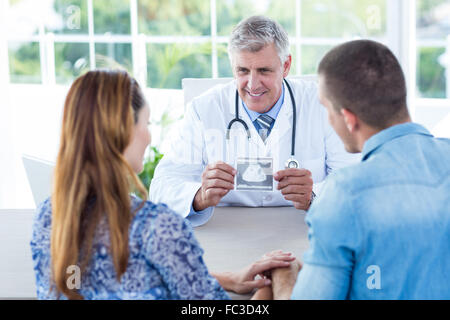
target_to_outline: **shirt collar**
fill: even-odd
[[[252,122],[254,122],[259,116],[263,115],[267,115],[274,119],[276,119],[281,108],[284,102],[284,94],[285,96],[284,84],[282,87],[282,93],[280,97],[274,106],[267,112],[262,114],[251,110],[245,105],[244,101],[242,101],[242,104],[245,110],[249,116]]]
[[[372,153],[384,144],[390,141],[403,136],[411,134],[420,134],[425,135],[432,136],[429,131],[422,126],[418,124],[412,123],[404,123],[406,124],[401,124],[390,127],[374,135],[365,142],[362,153],[362,161],[366,160],[370,157]]]

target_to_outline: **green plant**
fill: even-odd
[[[159,162],[162,158],[163,156],[156,147],[151,147],[149,156],[145,159],[143,171],[139,174],[139,177],[146,188],[148,191],[150,186],[151,181],[153,178],[155,169]]]

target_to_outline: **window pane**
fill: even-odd
[[[94,30],[96,34],[102,34],[106,33],[117,34],[130,34],[131,27],[130,16],[130,0],[93,0],[94,14]]]
[[[450,98],[446,93],[445,69],[439,62],[445,52],[445,48],[419,48],[418,53],[417,80],[420,98]]]
[[[446,76],[446,69],[447,67],[447,75],[450,75],[450,4],[448,0],[417,0],[417,28],[418,46],[417,69],[417,93],[419,97],[428,98],[450,98],[450,85],[446,82],[450,80]]]
[[[348,37],[359,36],[363,37],[384,35],[386,31],[386,0],[302,0],[302,5],[301,24],[302,36],[311,37]]]
[[[297,63],[298,65],[297,56],[297,52],[296,47],[295,45],[291,45],[290,53],[291,53],[292,58],[292,62],[289,74],[289,76],[294,76],[298,74],[297,69]]]
[[[200,0],[145,0],[139,0],[138,7],[139,31],[148,35],[171,36],[175,35],[192,36],[210,35],[210,1]]]
[[[47,8],[45,16],[45,22],[46,30],[58,34],[88,34],[87,0],[54,0],[49,2],[51,5]]]
[[[96,68],[125,69],[131,73],[133,68],[132,67],[132,53],[131,44],[116,44],[112,43],[102,44],[97,43],[95,46],[96,56]]]
[[[233,75],[229,58],[227,50],[227,44],[221,43],[217,45],[218,65],[218,76],[221,77],[233,77]]]
[[[39,43],[34,42],[32,43],[23,43],[12,42],[8,43],[9,55],[10,82],[14,83],[41,83],[40,53],[39,48]]]
[[[82,74],[89,70],[89,45],[86,43],[55,43],[55,57],[56,83],[61,84],[70,84],[78,77]]]
[[[302,74],[308,75],[309,74],[317,74],[318,65],[327,52],[333,47],[331,46],[317,46],[304,45],[302,48]]]
[[[43,19],[41,18],[46,11],[44,6],[38,1],[16,0],[9,0],[9,9],[7,19],[8,34],[13,34],[16,36],[24,36],[24,37],[38,34],[40,25]]]
[[[417,0],[417,36],[420,38],[432,38],[445,39],[450,33],[450,2],[447,0]]]
[[[207,78],[212,77],[211,70],[211,43],[204,44],[171,44],[165,45],[155,44],[151,44],[147,46],[148,68],[148,86],[154,88],[160,88],[181,89],[181,79],[186,78]]]
[[[283,26],[290,36],[295,36],[295,26],[296,0],[248,0],[244,1],[226,0],[217,0],[217,30],[219,35],[224,36],[229,36],[234,26],[245,18],[254,15],[265,15],[277,21]]]

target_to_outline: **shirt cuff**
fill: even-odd
[[[193,227],[197,227],[202,225],[209,221],[209,220],[212,216],[214,211],[214,207],[209,207],[202,211],[197,212],[191,208],[191,211],[187,217],[187,220],[191,223]],[[190,213],[193,212],[193,214]]]
[[[193,207],[193,205],[191,205],[191,208],[189,213],[187,217],[193,217],[191,216],[201,215],[207,213],[209,210],[209,208],[207,208],[201,211],[195,211]]]

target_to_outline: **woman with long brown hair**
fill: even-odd
[[[147,201],[147,193],[136,174],[141,171],[144,153],[151,140],[148,125],[150,110],[136,81],[123,71],[91,71],[77,79],[70,89],[65,102],[60,145],[54,176],[52,196],[40,205],[35,216],[31,245],[36,277],[38,299],[228,299],[226,290],[244,293],[270,285],[270,279],[255,280],[255,276],[273,268],[287,266],[294,258],[287,254],[278,252],[238,272],[210,275],[203,261],[201,249],[188,222],[165,206]]]

